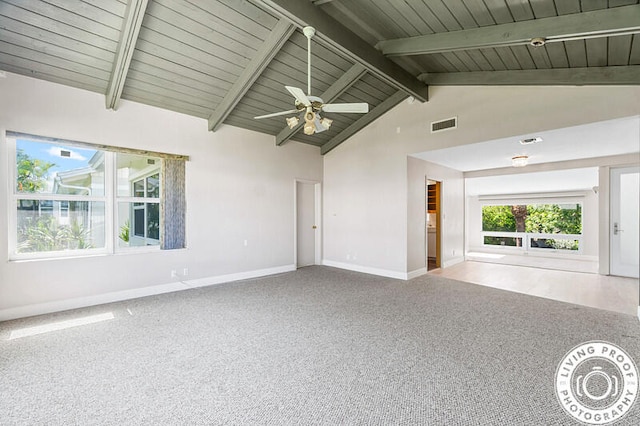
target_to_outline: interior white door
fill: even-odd
[[[315,264],[316,229],[315,218],[315,185],[312,183],[296,182],[297,206],[297,267],[303,267]]]
[[[614,275],[638,278],[640,274],[640,173],[640,167],[612,168],[610,177],[611,199],[611,221],[610,240],[611,244],[610,267],[610,273]]]

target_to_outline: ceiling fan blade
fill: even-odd
[[[303,105],[306,107],[310,105],[311,105],[311,101],[309,100],[307,96],[302,89],[295,87],[289,86],[285,86],[285,87],[295,98],[297,102],[298,103]]]
[[[349,113],[366,113],[369,111],[369,107],[367,103],[341,103],[333,104],[324,104],[321,109],[326,112]]]
[[[285,115],[296,114],[300,112],[300,111],[296,109],[297,110],[291,110],[268,114],[254,117],[254,119],[260,119],[273,117]]]

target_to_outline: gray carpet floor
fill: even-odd
[[[640,324],[635,317],[562,303],[432,276],[402,281],[317,266],[281,275],[167,294],[61,313],[0,323],[0,424],[5,425],[227,425],[386,425],[397,424],[472,425],[555,425],[576,424],[560,407],[554,394],[554,374],[558,363],[572,347],[590,340],[603,340],[619,345],[640,363]],[[11,330],[43,323],[113,311],[113,320],[7,341]],[[618,425],[640,425],[640,402]]]

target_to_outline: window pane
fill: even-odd
[[[579,250],[579,241],[571,239],[565,239],[531,238],[531,248],[549,249],[560,250]]]
[[[556,234],[582,234],[582,206],[578,203],[570,204],[541,204],[482,206],[482,230],[486,232],[517,232]]]
[[[581,212],[581,204],[573,204],[535,204],[527,206],[526,228],[526,232],[535,233],[558,234],[582,234]]]
[[[146,204],[147,220],[147,237],[155,240],[159,240],[159,204],[149,203],[151,204]]]
[[[156,181],[155,186],[158,186],[161,161],[159,158],[133,154],[116,153],[117,175],[117,195],[121,197],[128,197],[132,196],[139,197],[152,197],[157,198],[159,195],[149,195],[149,191],[153,192],[153,189],[148,187],[145,192],[145,183],[149,186],[149,180],[155,176]]]
[[[144,197],[145,193],[144,186],[144,180],[140,180],[133,183],[133,196],[138,197]]]
[[[34,200],[17,200],[17,253],[24,253],[77,250],[105,247],[105,206],[103,202]],[[61,215],[61,207],[63,203],[68,207],[65,215]]]
[[[118,248],[141,246],[152,246],[159,245],[160,233],[159,203],[140,203],[118,202]]]
[[[486,232],[516,232],[516,221],[510,206],[504,205],[498,206],[482,206],[482,230]]]
[[[104,195],[104,157],[101,151],[64,146],[56,144],[19,139],[16,142],[16,178],[15,187],[17,193],[67,194],[100,196]]]
[[[518,247],[522,247],[522,238],[508,237],[498,237],[484,236],[484,244],[487,245],[501,246]]]
[[[147,193],[146,197],[151,198],[158,198],[160,197],[159,178],[159,173],[156,173],[156,174],[147,178]]]
[[[145,214],[144,207],[140,208],[134,208],[133,220],[134,226],[133,224],[134,233],[133,231],[134,236],[141,237],[145,237]]]

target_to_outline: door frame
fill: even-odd
[[[298,225],[297,220],[298,208],[297,189],[298,183],[314,185],[314,220],[316,228],[314,254],[314,265],[322,265],[322,218],[321,214],[322,210],[321,200],[322,192],[321,182],[313,180],[301,179],[295,178],[293,184],[293,198],[294,200],[293,207],[293,265],[297,270],[297,249]]]
[[[617,205],[620,201],[620,197],[622,197],[621,190],[619,186],[619,179],[614,178],[614,174],[621,175],[625,173],[625,172],[636,173],[640,172],[640,166],[633,166],[610,167],[609,171],[609,216],[608,237],[609,245],[608,250],[609,254],[608,258],[609,262],[608,263],[609,274],[620,273],[620,271],[613,271],[614,263],[614,251],[617,252],[617,248],[613,241],[614,225],[619,218],[614,215],[614,208],[618,208]],[[618,275],[621,276],[630,276],[628,275]],[[620,212],[618,212],[619,217]]]
[[[428,229],[426,225],[428,214],[428,191],[429,181],[435,182],[436,210],[435,214],[436,220],[436,234],[435,238],[436,244],[435,250],[436,256],[436,268],[442,268],[442,222],[441,218],[442,212],[442,191],[443,181],[425,176],[425,191],[424,189],[425,203],[425,259],[427,272],[429,267],[428,262],[429,257],[428,254]]]

